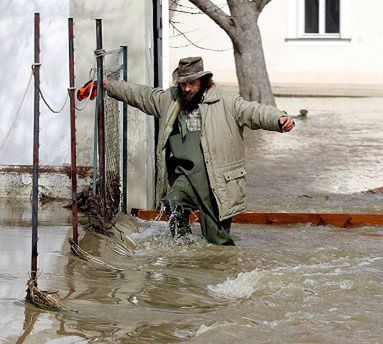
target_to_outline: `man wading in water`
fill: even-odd
[[[246,125],[251,129],[263,129],[272,131],[287,132],[294,128],[292,118],[274,107],[246,101],[238,95],[224,92],[216,88],[212,80],[212,73],[204,70],[202,57],[189,57],[180,60],[178,67],[173,73],[174,86],[166,90],[121,81],[105,80],[104,87],[110,96],[139,109],[147,114],[159,118],[159,137],[156,155],[157,163],[157,205],[162,204],[165,208],[172,234],[177,237],[190,233],[189,216],[191,211],[199,209],[202,234],[209,242],[221,245],[235,245],[230,236],[231,218],[246,209],[245,184],[245,161],[243,137],[243,130]]]

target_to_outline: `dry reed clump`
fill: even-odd
[[[98,194],[93,195],[91,187],[89,187],[79,194],[78,201],[78,207],[80,212],[84,213],[85,217],[82,222],[83,228],[108,236],[113,236],[113,225],[112,220],[114,216],[118,211],[120,198],[120,189],[119,180],[113,179],[108,183],[106,192],[107,194],[105,203]]]
[[[27,284],[27,293],[26,300],[35,306],[42,309],[56,312],[64,310],[58,303],[60,299],[58,292],[53,292],[43,291],[37,288],[37,284],[35,279],[30,278]]]

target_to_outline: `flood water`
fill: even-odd
[[[233,225],[232,232],[236,247],[219,247],[207,244],[201,237],[198,226],[194,224],[191,242],[173,242],[164,222],[139,223],[139,233],[129,233],[130,238],[136,242],[137,248],[127,253],[117,249],[114,243],[90,233],[82,233],[80,244],[82,249],[101,259],[105,264],[82,261],[71,255],[66,240],[72,229],[67,225],[71,214],[56,204],[46,205],[41,211],[41,225],[39,235],[39,288],[59,291],[65,311],[57,313],[40,310],[24,302],[26,284],[30,267],[30,212],[28,204],[1,201],[0,244],[0,343],[166,343],[186,341],[195,343],[383,343],[383,227],[373,226],[339,230],[332,227],[316,227],[306,224],[283,226],[257,225]],[[382,213],[383,197],[378,194],[368,194],[360,191],[383,186],[383,156],[381,145],[383,137],[382,98],[344,99],[280,98],[277,106],[293,114],[304,108],[309,109],[309,118],[296,119],[295,132],[286,134],[246,132],[249,209],[267,211],[366,212]]]
[[[382,197],[361,194],[363,191],[383,186],[383,152],[382,148],[383,138],[383,98],[278,98],[277,103],[279,108],[284,109],[291,115],[298,114],[300,109],[309,109],[308,118],[295,118],[296,127],[290,134],[284,134],[246,131],[247,185],[248,183],[249,208],[265,211],[312,211],[374,213],[382,213],[383,209]]]

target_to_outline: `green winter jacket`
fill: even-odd
[[[200,106],[202,120],[201,143],[210,185],[218,205],[220,221],[231,217],[245,210],[247,205],[245,193],[245,160],[243,136],[243,129],[246,125],[251,129],[263,129],[273,131],[281,131],[277,120],[285,114],[276,108],[253,102],[245,101],[240,95],[225,92],[214,87],[208,90]],[[110,80],[106,88],[110,96],[139,109],[145,113],[159,118],[159,136],[156,154],[157,171],[156,192],[156,201],[158,206],[169,187],[166,159],[166,144],[180,109],[177,99],[177,87],[172,87],[166,90],[136,84]]]

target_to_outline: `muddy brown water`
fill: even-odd
[[[371,226],[342,230],[331,227],[316,227],[306,224],[283,226],[249,225],[233,225],[232,231],[237,247],[219,247],[207,244],[200,236],[199,226],[194,226],[190,242],[173,242],[164,223],[155,222],[139,223],[139,233],[129,234],[138,246],[126,255],[111,242],[90,233],[82,233],[80,245],[84,250],[101,259],[105,264],[83,262],[71,255],[66,240],[71,231],[69,225],[70,213],[57,204],[45,205],[40,212],[41,225],[39,235],[39,285],[41,289],[58,290],[66,311],[55,313],[39,310],[23,302],[30,263],[30,203],[1,201],[0,244],[0,343],[168,343],[186,341],[196,343],[381,343],[383,339],[383,227]],[[296,131],[288,135],[246,132],[249,209],[273,211],[363,212],[382,213],[383,195],[360,193],[367,189],[383,186],[383,156],[381,147],[383,129],[381,106],[382,98],[353,99],[278,99],[278,105],[293,114],[301,108],[309,108],[309,118],[296,120]]]

